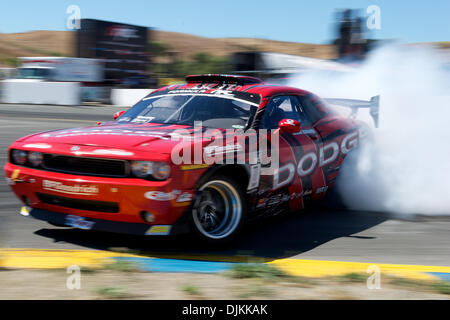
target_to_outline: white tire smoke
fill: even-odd
[[[381,95],[380,112],[380,128],[374,130],[374,144],[353,155],[342,169],[338,181],[337,187],[345,202],[350,208],[362,210],[388,211],[397,213],[450,214],[450,73],[444,69],[444,62],[440,53],[430,48],[392,45],[375,50],[364,64],[351,73],[342,74],[318,72],[305,73],[295,78],[290,85],[309,90],[325,98],[367,99],[377,94]],[[372,124],[369,114],[361,114],[362,119]]]

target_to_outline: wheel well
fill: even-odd
[[[203,182],[214,175],[223,175],[228,176],[236,180],[242,188],[244,192],[247,188],[249,181],[249,174],[247,169],[243,165],[231,164],[229,165],[213,167],[204,174],[198,181],[196,187],[200,187]]]

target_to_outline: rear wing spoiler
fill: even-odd
[[[324,99],[328,104],[333,105],[352,108],[352,111],[349,117],[355,118],[357,114],[359,109],[364,108],[369,108],[370,110],[369,112],[373,119],[375,127],[378,128],[379,124],[379,112],[380,96],[378,95],[373,97],[368,101],[364,100],[342,99],[336,99],[332,98],[328,99]]]

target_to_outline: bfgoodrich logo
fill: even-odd
[[[64,185],[63,183],[54,181],[47,180],[43,180],[42,185],[43,189],[51,191],[69,194],[80,195],[93,195],[98,194],[99,191],[97,186],[93,185],[81,185],[77,184],[72,186],[68,185]]]

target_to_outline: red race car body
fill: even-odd
[[[312,201],[322,199],[335,182],[343,160],[366,134],[366,125],[354,119],[343,117],[331,110],[320,98],[309,92],[296,88],[268,85],[253,77],[215,75],[187,76],[187,83],[161,88],[153,92],[127,111],[116,115],[116,120],[95,126],[39,133],[19,139],[9,147],[9,162],[5,166],[6,177],[14,193],[25,205],[21,213],[56,224],[79,228],[145,235],[163,235],[174,234],[188,226],[202,238],[212,241],[232,239],[247,218],[262,215],[302,209]],[[275,145],[275,137],[278,141],[264,162],[260,156],[263,142],[270,146]],[[254,146],[257,152],[251,154],[248,149]],[[216,161],[221,154],[223,161]]]

